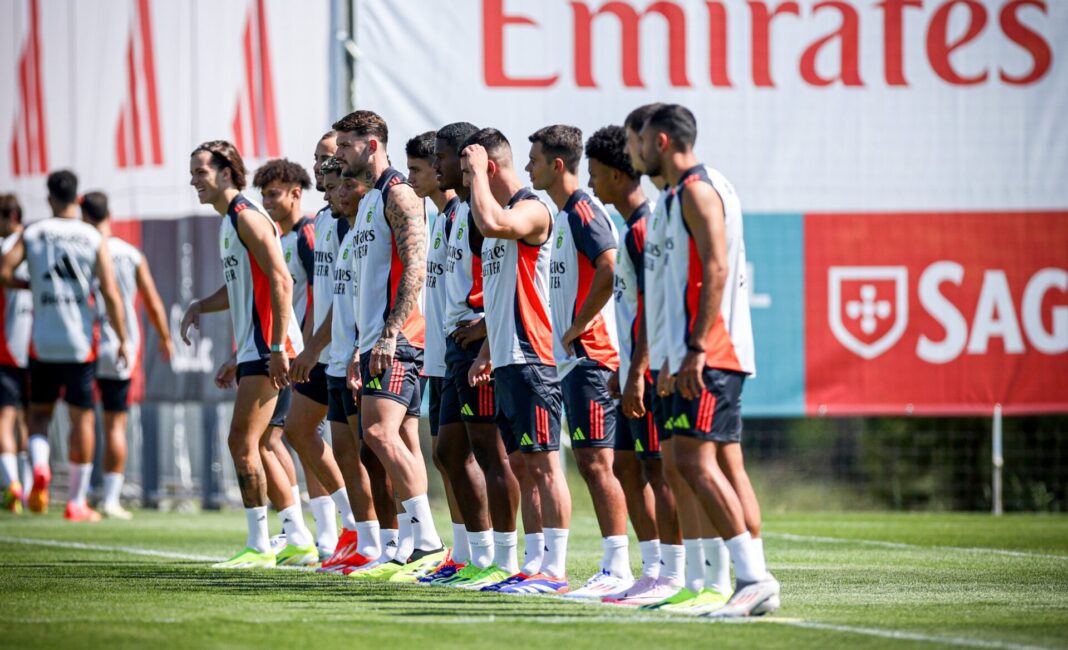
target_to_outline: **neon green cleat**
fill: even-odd
[[[451,576],[432,581],[431,584],[435,586],[451,586],[471,580],[480,574],[484,569],[469,563],[463,568],[458,571]]]
[[[395,574],[403,569],[405,565],[393,560],[371,566],[365,569],[357,570],[347,574],[347,578],[358,580],[381,581],[388,581]]]
[[[730,595],[721,593],[712,588],[705,588],[694,598],[678,603],[662,607],[661,610],[677,613],[700,615],[715,611],[721,608],[728,602]]]
[[[674,595],[657,603],[643,605],[638,609],[647,610],[654,610],[661,609],[680,604],[697,598],[698,594],[684,587]]]
[[[246,547],[240,551],[234,556],[228,560],[221,562],[212,565],[212,568],[225,569],[271,568],[276,567],[276,559],[275,555],[269,552],[260,552],[250,547]]]
[[[401,570],[390,577],[388,581],[398,583],[415,583],[421,578],[435,571],[448,553],[448,549],[443,547],[430,551],[415,550]]]
[[[491,564],[470,580],[458,584],[452,585],[458,588],[473,591],[478,591],[485,587],[497,584],[511,577],[511,573],[492,564]]]
[[[277,566],[298,566],[309,567],[318,566],[319,562],[319,554],[317,549],[313,543],[302,547],[291,544],[287,544],[276,556],[276,562]]]

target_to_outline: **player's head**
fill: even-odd
[[[260,190],[263,201],[263,206],[274,221],[281,221],[294,214],[300,215],[301,199],[303,192],[311,187],[311,180],[302,165],[286,159],[275,159],[264,164],[255,172],[252,185]]]
[[[383,118],[373,111],[357,110],[347,115],[332,125],[337,134],[337,148],[335,156],[341,164],[343,176],[354,177],[366,173],[370,168],[375,155],[385,157],[388,138],[388,127]]]
[[[98,228],[105,222],[110,219],[110,213],[107,195],[99,191],[92,191],[83,195],[80,201],[81,212],[84,221]]]
[[[408,171],[407,178],[417,196],[424,198],[434,193],[438,188],[438,183],[434,166],[434,148],[436,135],[435,131],[428,131],[412,138],[407,142],[405,148],[407,159]]]
[[[13,194],[0,194],[0,237],[5,237],[11,234],[18,229],[22,222],[22,209],[17,197]]]
[[[315,179],[316,190],[320,192],[325,192],[325,188],[320,170],[321,166],[326,159],[332,157],[336,151],[336,131],[330,130],[321,137],[316,146],[314,154],[313,174]]]
[[[486,150],[488,161],[487,175],[491,183],[500,176],[500,170],[511,170],[513,166],[513,154],[508,139],[500,130],[491,127],[478,130],[467,137],[460,145],[459,150],[462,156],[463,150],[472,145],[480,145]],[[466,158],[461,157],[461,166],[463,173],[463,184],[467,187],[470,183],[470,173],[466,163]]]
[[[628,114],[624,122],[624,127],[626,131],[626,137],[627,153],[635,170],[641,173],[645,173],[645,168],[641,158],[641,132],[645,123],[653,112],[665,105],[661,103],[650,103],[635,108]]]
[[[652,113],[646,121],[642,131],[642,159],[646,167],[646,173],[652,176],[661,175],[664,161],[672,153],[692,151],[696,139],[697,131],[696,119],[691,111],[685,107],[677,104],[670,104],[661,107]]]
[[[47,179],[48,201],[54,213],[58,214],[77,202],[78,196],[78,180],[76,175],[68,170],[59,170],[50,174]]]
[[[556,179],[566,174],[577,174],[583,151],[582,133],[579,128],[567,125],[553,125],[542,128],[530,135],[528,139],[532,143],[526,168],[535,189],[544,190],[550,187]]]
[[[324,192],[324,197],[335,217],[339,216],[339,211],[336,202],[336,188],[340,184],[341,176],[340,165],[334,157],[327,157],[320,166],[320,175],[323,179]]]
[[[626,150],[626,133],[623,127],[612,125],[597,130],[586,142],[586,153],[590,179],[589,184],[595,195],[605,203],[619,205],[640,179],[640,174],[633,168]]]
[[[231,189],[242,190],[246,185],[246,170],[243,160],[235,147],[229,141],[218,140],[201,143],[191,154],[190,164],[191,184],[196,190],[200,204],[211,204],[219,200],[225,191]]]
[[[434,149],[434,161],[439,189],[445,190],[451,189],[455,190],[463,187],[463,175],[461,165],[460,154],[464,141],[479,130],[476,126],[467,122],[456,122],[443,126],[437,131]]]

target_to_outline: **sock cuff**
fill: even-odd
[[[506,532],[502,532],[494,531],[492,535],[494,542],[499,544],[504,543],[516,544],[518,538],[516,531]]]
[[[424,504],[429,505],[427,494],[421,494],[402,501],[401,504],[406,513],[412,513],[417,506]]]
[[[629,544],[628,536],[624,535],[605,536],[602,540],[604,547],[611,548],[618,548],[627,547]]]
[[[544,538],[544,532],[538,532],[536,533],[528,533],[524,535],[524,539],[530,540],[528,539],[543,540]]]
[[[660,548],[662,545],[658,539],[653,539],[651,540],[639,541],[639,548]]]
[[[702,546],[702,539],[683,539],[683,548],[688,550],[691,549],[700,549]]]
[[[546,539],[552,537],[557,539],[566,538],[569,536],[569,529],[563,528],[544,528],[543,532]]]
[[[473,546],[486,547],[490,546],[493,542],[494,536],[494,531],[490,530],[484,531],[467,531],[467,536],[469,544]]]
[[[333,499],[329,496],[322,496],[318,497],[314,497],[309,499],[309,505],[314,504],[322,504],[331,503],[332,505]]]

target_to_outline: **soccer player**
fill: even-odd
[[[354,272],[357,278],[357,342],[352,352],[351,369],[360,371],[358,383],[362,384],[361,419],[365,443],[384,467],[403,509],[402,525],[410,526],[410,533],[403,534],[396,558],[375,568],[373,573],[364,573],[364,578],[405,580],[412,575],[421,576],[441,562],[446,553],[436,529],[427,496],[427,476],[418,445],[418,418],[421,406],[422,370],[425,324],[420,305],[426,270],[427,219],[424,199],[420,199],[402,174],[390,165],[387,152],[388,125],[373,111],[355,111],[336,122],[338,154],[343,174],[366,182],[372,188],[361,202],[355,228]]]
[[[609,386],[618,394],[623,388],[629,399],[620,406],[613,469],[623,488],[629,514],[641,549],[642,577],[623,591],[604,597],[605,602],[629,605],[656,603],[679,591],[679,578],[660,580],[660,541],[677,546],[681,541],[675,512],[674,498],[663,474],[658,429],[653,417],[650,391],[643,390],[645,383],[651,385],[644,325],[644,293],[643,280],[645,242],[651,208],[641,187],[641,175],[632,165],[626,151],[626,130],[621,126],[607,126],[595,132],[586,143],[590,185],[597,197],[626,217],[625,228],[620,231],[618,260],[615,269],[615,301],[617,329],[620,346],[620,369]],[[657,510],[665,510],[670,513],[658,538]]]
[[[137,248],[113,234],[107,196],[101,192],[89,192],[82,197],[81,206],[83,219],[98,230],[108,244],[116,280],[121,295],[127,332],[129,363],[121,366],[118,362],[118,336],[106,320],[101,325],[101,338],[96,366],[97,384],[103,409],[105,445],[104,466],[104,492],[101,508],[103,516],[128,521],[133,516],[119,504],[127,454],[126,434],[129,391],[133,372],[140,356],[141,336],[139,316],[135,308],[135,299],[139,292],[144,302],[149,321],[157,332],[159,351],[165,361],[169,362],[174,350],[167,318],[147,260]]]
[[[665,290],[669,370],[676,378],[672,452],[668,460],[690,485],[699,503],[722,538],[735,569],[736,589],[724,607],[710,607],[709,616],[732,617],[767,614],[779,608],[779,584],[767,569],[759,537],[759,506],[746,473],[741,452],[741,393],[745,378],[756,371],[746,281],[746,264],[740,201],[733,187],[720,172],[698,162],[693,151],[698,126],[692,112],[680,105],[661,106],[648,118],[642,132],[642,158],[649,174],[661,174],[674,188],[666,209],[668,217],[664,246],[673,252],[666,260],[666,279],[658,289]]]
[[[267,486],[259,444],[266,432],[281,392],[289,385],[289,364],[304,345],[292,305],[292,280],[284,260],[278,228],[265,211],[242,194],[247,179],[244,163],[235,147],[227,141],[208,141],[195,148],[190,156],[191,182],[201,203],[211,205],[220,216],[219,246],[225,284],[209,296],[193,301],[187,308],[181,323],[182,339],[189,345],[189,327],[199,328],[201,314],[229,310],[237,349],[237,392],[228,440],[246,512],[248,531],[246,546],[229,560],[214,565],[219,568],[275,567],[276,558],[269,545],[267,517]]]
[[[440,174],[435,165],[435,143],[443,134],[447,135],[451,125],[437,132],[427,132],[410,139],[406,145],[409,181],[417,196],[431,199],[437,211],[428,243],[424,294],[426,323],[423,374],[429,390],[429,417],[432,440],[432,458],[442,478],[450,513],[453,533],[453,548],[443,561],[419,581],[428,582],[450,578],[470,562],[467,519],[472,519],[471,528],[488,528],[488,515],[486,511],[485,480],[471,452],[463,426],[459,425],[460,405],[455,403],[446,427],[440,427],[443,401],[443,381],[447,373],[445,328],[441,326],[446,316],[446,270],[451,261],[448,257],[450,236],[457,216],[466,204],[452,188],[443,188],[439,183]],[[447,467],[448,462],[455,466],[453,480]]]
[[[468,374],[471,384],[486,384],[493,373],[499,427],[509,446],[523,453],[523,471],[529,473],[537,491],[545,549],[539,565],[526,562],[522,572],[497,590],[501,593],[567,593],[569,586],[566,570],[566,555],[572,503],[559,458],[562,401],[553,348],[552,322],[549,312],[549,272],[552,217],[547,206],[520,182],[514,167],[511,146],[503,134],[495,129],[483,129],[468,138],[462,149],[464,180],[471,192],[471,212],[483,237],[482,256],[483,291],[487,337]]]
[[[72,521],[98,521],[101,515],[87,506],[86,498],[91,474],[95,433],[95,414],[93,408],[93,385],[97,349],[95,331],[97,311],[92,294],[98,283],[108,317],[118,339],[117,361],[120,366],[129,363],[125,322],[120,293],[114,275],[108,243],[97,230],[79,219],[77,204],[77,178],[71,171],[59,170],[48,176],[49,203],[55,217],[30,224],[17,237],[0,262],[0,283],[9,288],[29,288],[33,297],[33,319],[30,342],[29,377],[30,381],[29,452],[33,470],[33,484],[28,502],[31,512],[42,513],[47,509],[51,474],[47,433],[60,392],[68,406],[70,422],[69,452],[70,466],[70,490],[64,517]],[[30,281],[16,279],[15,271],[26,260]]]
[[[574,126],[555,125],[542,128],[529,136],[531,146],[527,168],[534,188],[546,191],[560,210],[554,219],[551,270],[551,308],[555,358],[560,369],[562,392],[575,459],[590,493],[602,535],[602,557],[599,571],[581,588],[567,594],[572,598],[600,598],[623,590],[634,582],[629,563],[625,496],[613,469],[616,428],[615,405],[607,384],[619,367],[613,291],[618,233],[604,207],[580,187],[577,174],[583,151],[582,132]]]
[[[17,514],[21,513],[26,495],[24,489],[25,481],[19,470],[28,466],[25,455],[26,439],[26,409],[29,398],[27,375],[33,299],[28,290],[5,288],[0,293],[0,329],[4,338],[0,343],[0,492],[0,508]],[[13,247],[22,228],[22,210],[14,194],[2,194],[0,198],[0,256]],[[24,282],[28,280],[25,261],[15,271],[15,277]]]

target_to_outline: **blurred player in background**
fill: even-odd
[[[29,390],[27,373],[33,302],[32,294],[24,289],[5,288],[0,291],[0,322],[3,339],[0,343],[0,492],[0,508],[17,514],[21,512],[27,495],[25,489],[29,484],[29,465],[27,453],[26,408],[29,403]],[[14,194],[2,194],[0,198],[0,255],[5,254],[14,246],[17,236],[22,230],[22,208]],[[30,278],[24,261],[15,271],[15,278],[25,283]]]

